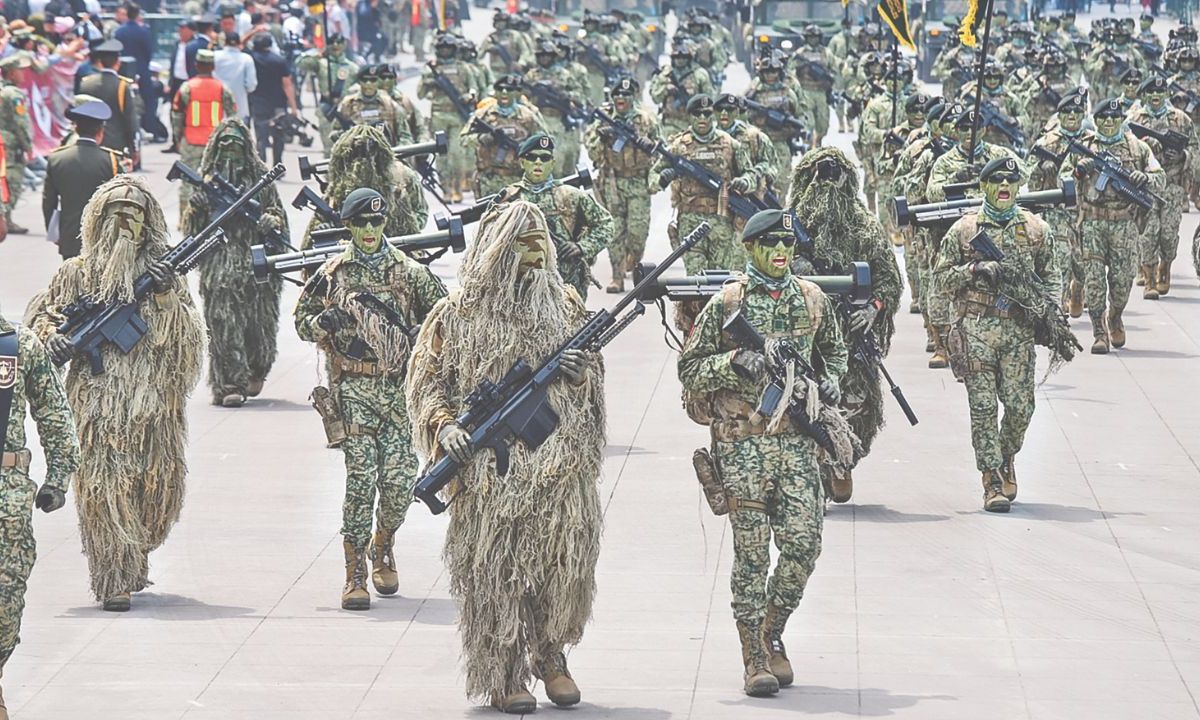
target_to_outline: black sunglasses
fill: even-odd
[[[711,118],[713,115],[713,111],[709,110],[702,110],[690,113],[692,117],[705,118]]]
[[[374,224],[382,224],[384,217],[382,214],[368,214],[351,218],[347,221],[350,226],[359,228]]]
[[[534,162],[540,162],[545,163],[553,160],[553,155],[548,153],[528,153],[524,159]]]
[[[762,247],[772,247],[781,244],[786,248],[793,247],[796,243],[796,238],[794,234],[769,234],[771,235],[761,236],[754,241]]]

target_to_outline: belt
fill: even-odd
[[[795,432],[790,420],[785,419],[779,423],[774,430],[767,430],[768,418],[749,419],[745,418],[737,418],[735,419],[714,419],[710,426],[712,438],[720,442],[736,442],[751,437],[761,436],[765,437],[793,433]]]
[[[391,372],[385,372],[378,362],[353,360],[333,351],[330,355],[331,366],[341,375],[350,375],[376,377],[402,374],[403,370]]]
[[[604,170],[605,175],[620,179],[635,178],[646,178],[648,174],[648,168],[641,169],[633,169],[620,171],[613,169]]]
[[[1008,319],[1020,317],[1021,307],[1012,305],[1009,299],[1001,295],[969,290],[964,293],[960,303],[964,315],[1004,318]]]
[[[1114,206],[1083,205],[1081,212],[1081,218],[1086,221],[1091,220],[1113,221],[1132,220],[1134,211],[1132,207],[1128,205],[1123,205],[1118,207]]]
[[[27,471],[32,459],[32,453],[28,448],[13,452],[4,452],[0,458],[0,467],[5,468],[16,468],[23,471]]]

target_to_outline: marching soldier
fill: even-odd
[[[687,128],[690,121],[687,109],[691,98],[701,95],[710,95],[715,91],[708,70],[695,64],[693,51],[688,44],[680,42],[673,44],[670,54],[670,66],[661,68],[650,81],[649,90],[651,99],[658,105],[665,135],[669,138]]]
[[[1145,77],[1141,71],[1135,68],[1130,68],[1122,74],[1120,79],[1122,92],[1118,99],[1120,100],[1123,110],[1127,116],[1132,112],[1137,104],[1139,97],[1139,89]]]
[[[1027,122],[1024,128],[1027,139],[1035,139],[1041,133],[1047,122],[1057,111],[1058,105],[1072,92],[1076,89],[1076,85],[1067,75],[1068,61],[1066,55],[1056,51],[1048,51],[1042,57],[1042,71],[1026,89],[1024,100]]]
[[[418,97],[431,101],[431,113],[429,121],[429,131],[431,135],[439,131],[445,132],[448,138],[457,138],[477,99],[472,72],[466,64],[457,60],[457,39],[450,33],[440,33],[435,40],[435,59],[423,68],[418,90]],[[444,179],[451,202],[461,202],[463,192],[468,189],[468,157],[460,143],[451,143],[445,162]]]
[[[31,160],[33,132],[24,90],[20,87],[24,81],[24,75],[32,65],[28,55],[24,52],[18,51],[0,61],[0,75],[3,81],[0,85],[0,139],[3,145],[0,163],[4,170],[0,175],[0,180],[4,186],[0,198],[3,202],[4,216],[8,234],[25,234],[29,230],[13,222],[12,212],[24,191],[24,175],[26,164]]]
[[[693,48],[695,61],[709,72],[713,82],[714,93],[719,91],[724,81],[724,71],[729,63],[729,49],[733,45],[713,36],[713,25],[707,17],[699,12],[700,8],[691,8],[686,19],[686,32],[684,36]]]
[[[573,286],[582,299],[586,300],[589,285],[596,282],[589,271],[599,253],[611,245],[614,224],[612,216],[586,192],[556,180],[553,175],[555,142],[550,136],[539,133],[524,140],[518,151],[523,175],[520,180],[504,189],[495,201],[496,205],[521,200],[536,204],[544,216],[555,248],[559,273],[566,284]]]
[[[1001,65],[993,61],[988,61],[983,70],[983,89],[981,98],[982,102],[987,103],[1001,115],[1000,121],[1010,124],[1013,129],[1019,131],[1030,125],[1025,110],[1026,102],[1005,88],[1005,71]],[[1014,148],[1016,142],[1004,133],[994,124],[989,123],[981,127],[983,137],[988,143]],[[975,83],[967,83],[961,92],[962,101],[966,103],[974,103]]]
[[[650,196],[647,190],[653,157],[627,140],[615,151],[619,138],[612,128],[597,118],[589,127],[583,140],[596,171],[594,190],[597,201],[613,217],[613,233],[608,249],[613,279],[606,289],[609,294],[623,292],[625,288],[625,274],[642,260],[650,224]],[[657,142],[662,140],[660,127],[656,115],[640,103],[640,84],[634,78],[622,78],[610,91],[611,102],[601,108],[616,120],[627,124],[640,136]]]
[[[389,245],[383,238],[387,211],[384,196],[367,187],[348,193],[338,215],[353,239],[343,252],[327,262],[304,288],[295,311],[295,328],[302,339],[314,343],[326,354],[330,370],[330,394],[334,400],[336,417],[322,419],[345,429],[329,439],[345,453],[346,483],[342,529],[346,576],[340,605],[347,610],[369,610],[371,598],[366,586],[368,554],[371,561],[371,579],[376,591],[383,595],[395,594],[400,586],[393,554],[394,537],[412,501],[418,465],[412,450],[411,431],[404,390],[405,371],[415,333],[433,306],[447,294],[443,284],[430,270]],[[382,311],[359,301],[365,296],[387,308],[405,324],[400,327]],[[377,520],[372,534],[372,516],[378,498]]]
[[[1118,95],[1118,73],[1122,72],[1121,68],[1132,67],[1144,72],[1148,69],[1145,59],[1132,43],[1130,30],[1122,25],[1118,25],[1111,31],[1112,43],[1098,43],[1084,62],[1084,70],[1095,97],[1106,98]]]
[[[527,92],[527,98],[536,103],[536,97],[531,88],[543,83],[560,92],[572,106],[582,109],[586,105],[588,89],[585,71],[582,82],[580,75],[572,72],[565,60],[561,59],[556,46],[551,40],[539,42],[535,55],[536,64],[523,74],[523,86]],[[574,117],[564,116],[562,109],[543,103],[537,107],[542,113],[547,133],[556,139],[556,159],[559,163],[555,170],[557,176],[565,176],[574,172],[580,158],[579,145],[579,129],[575,126],[581,121]]]
[[[297,70],[316,79],[319,97],[318,124],[325,156],[329,156],[334,140],[333,136],[335,127],[332,117],[347,87],[358,74],[360,67],[346,56],[346,39],[339,33],[332,33],[329,37],[324,50],[319,53],[306,53],[297,60]]]
[[[601,28],[602,17],[585,10],[582,24],[584,32],[578,43],[581,53],[579,60],[588,71],[588,104],[593,107],[603,103],[603,96],[610,79],[604,66],[608,67],[610,73],[614,70],[621,72],[631,72],[637,57],[630,55],[615,33],[605,33]]]
[[[533,53],[532,39],[527,35],[517,32],[510,24],[511,15],[504,9],[496,8],[493,17],[493,31],[484,40],[479,49],[492,71],[497,76],[521,71],[533,64]]]
[[[123,44],[116,40],[107,40],[96,46],[91,53],[92,61],[100,70],[87,76],[80,81],[79,92],[96,97],[106,103],[111,111],[111,116],[106,125],[103,146],[125,154],[132,158],[135,168],[139,163],[140,152],[137,141],[137,134],[140,122],[138,108],[137,83],[131,79],[118,74]]]
[[[107,104],[97,100],[83,103],[66,111],[67,117],[75,122],[77,138],[72,144],[61,146],[47,156],[47,170],[43,188],[42,206],[44,219],[49,229],[54,212],[58,212],[58,253],[64,260],[78,255],[80,251],[80,225],[84,206],[98,187],[115,176],[123,170],[120,153],[102,145],[106,122],[112,115]]]
[[[885,91],[870,100],[863,113],[857,147],[861,147],[860,158],[881,158],[884,154],[884,142],[893,128],[893,118],[898,125],[903,115],[902,109],[912,88],[913,70],[904,60],[897,67],[889,67],[884,77],[886,84]],[[879,210],[881,221],[887,223],[886,201],[877,205],[876,198],[878,191],[887,189],[888,185],[885,179],[880,177],[877,162],[867,160],[863,164],[864,186],[868,207],[873,211]]]
[[[376,66],[381,88],[401,109],[401,122],[405,127],[402,134],[406,131],[411,142],[423,142],[432,139],[425,119],[421,111],[408,95],[401,90],[396,82],[396,71],[394,66],[390,64]]]
[[[337,106],[337,113],[334,118],[335,123],[347,122],[349,126],[360,125],[369,125],[380,129],[391,144],[411,144],[413,140],[401,109],[386,92],[381,92],[378,65],[365,65],[359,71],[357,77],[358,83],[357,90],[346,95]],[[331,137],[335,139],[342,132],[350,128],[334,126]]]
[[[517,74],[502,75],[493,85],[494,96],[482,103],[462,129],[458,140],[467,148],[475,151],[475,197],[479,199],[490,195],[520,179],[522,172],[517,150],[526,139],[546,132],[545,122],[537,108],[520,100],[521,78]],[[483,126],[488,125],[496,132],[502,134],[503,138],[496,137]]]
[[[798,91],[785,82],[785,65],[779,57],[772,55],[758,58],[754,64],[757,74],[746,97],[755,102],[805,122],[810,115],[809,108]],[[770,127],[760,113],[754,112],[750,116],[770,139],[773,146],[775,163],[770,174],[775,180],[778,193],[786,192],[786,183],[790,175],[794,150],[795,134],[785,127]]]
[[[214,64],[214,53],[210,50],[202,49],[196,52],[196,75],[184,83],[176,95],[172,107],[172,121],[173,137],[180,138],[179,149],[182,162],[189,167],[196,168],[200,165],[206,145],[214,130],[225,117],[236,116],[236,103],[231,91],[212,75]],[[179,190],[181,216],[192,190],[188,184],[183,184]]]
[[[829,97],[839,70],[839,63],[833,52],[824,46],[824,34],[816,24],[808,24],[804,30],[804,45],[793,54],[790,62],[799,80],[803,95],[802,103],[809,108],[815,120],[813,131],[812,147],[819,147],[829,130]]]
[[[774,146],[770,139],[762,130],[743,119],[744,104],[743,99],[733,94],[725,93],[719,96],[714,104],[718,129],[727,133],[746,148],[752,164],[752,172],[756,178],[755,195],[761,199],[765,199],[769,193],[772,206],[781,204],[780,199],[787,194],[786,181],[778,180],[774,174],[779,164]],[[735,228],[740,229],[744,223],[739,217],[735,222]]]

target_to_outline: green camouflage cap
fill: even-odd
[[[364,187],[354,190],[346,197],[341,206],[339,218],[344,221],[364,214],[381,214],[387,211],[387,203],[383,196],[373,189]]]
[[[539,133],[531,136],[522,142],[518,150],[518,156],[523,157],[532,152],[538,150],[544,150],[553,152],[555,148],[555,143],[552,137],[543,133]]]

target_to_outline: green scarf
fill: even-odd
[[[772,291],[780,291],[784,289],[791,280],[791,274],[786,274],[780,278],[773,278],[762,273],[754,266],[752,262],[748,262],[746,266],[746,273],[754,283],[763,285]]]

